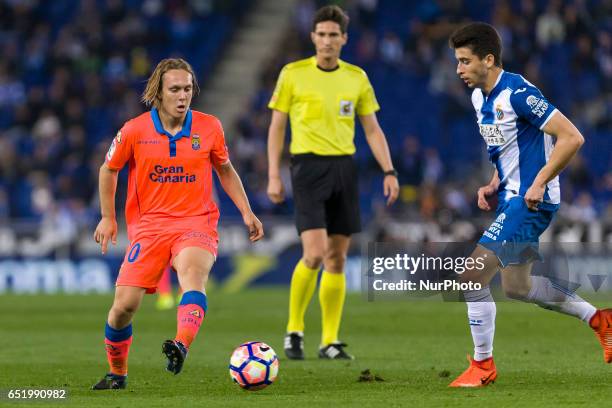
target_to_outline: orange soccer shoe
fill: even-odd
[[[482,387],[494,382],[497,377],[496,367],[492,357],[481,361],[476,361],[472,359],[472,357],[468,355],[467,357],[470,365],[466,370],[449,385],[449,387]]]
[[[604,355],[604,360],[607,364],[612,362],[612,309],[599,309],[589,322],[589,324],[596,334],[603,349]]]

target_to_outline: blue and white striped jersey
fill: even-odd
[[[548,162],[553,146],[553,137],[541,130],[557,111],[555,107],[547,101],[537,88],[520,75],[502,71],[489,95],[485,96],[480,88],[474,89],[471,100],[476,111],[480,132],[488,147],[489,160],[496,166],[501,183],[498,192],[500,205],[516,196],[524,196],[540,170]],[[558,208],[560,201],[560,191],[558,175],[547,184],[543,202],[540,208],[552,210]]]

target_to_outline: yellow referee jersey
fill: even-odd
[[[362,116],[374,113],[380,109],[372,87],[364,70],[354,65],[338,60],[339,68],[333,71],[325,71],[317,67],[316,58],[313,57],[287,64],[282,70],[268,107],[289,114],[291,129],[290,154],[312,153],[320,155],[352,155],[355,151],[354,138],[355,114]]]

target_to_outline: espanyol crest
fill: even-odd
[[[502,110],[500,105],[497,105],[495,110],[497,119],[499,120],[503,119],[504,115],[503,111]]]

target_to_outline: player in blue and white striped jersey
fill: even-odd
[[[553,137],[542,130],[559,111],[545,99],[538,89],[521,76],[504,71],[501,69],[492,88],[486,96],[481,88],[475,88],[472,94],[472,102],[476,111],[480,132],[487,146],[490,161],[495,165],[499,182],[498,192],[501,203],[506,203],[516,196],[524,197],[534,182],[539,172],[549,161],[553,147]],[[555,175],[551,180],[544,184],[543,202],[537,194],[534,198],[539,208],[554,211],[558,208],[560,202],[559,175]],[[574,127],[575,146],[567,159],[576,151],[582,142],[580,135]]]
[[[604,358],[607,363],[612,362],[612,309],[598,310],[573,292],[542,276],[531,276],[532,262],[538,258],[538,239],[551,222],[560,204],[560,189],[558,176],[583,144],[583,137],[573,124],[546,99],[537,88],[520,75],[506,72],[502,68],[500,36],[493,27],[484,23],[472,23],[458,29],[450,36],[449,45],[455,50],[458,76],[473,90],[472,99],[481,135],[486,143],[490,160],[495,168],[491,182],[478,190],[478,206],[483,210],[492,210],[487,198],[497,193],[498,201],[495,220],[484,233],[471,257],[485,259],[485,268],[466,271],[462,276],[464,280],[482,284],[482,289],[463,292],[468,308],[468,318],[475,346],[475,352],[469,368],[449,385],[453,387],[474,387],[487,385],[496,379],[497,373],[492,355],[496,308],[488,286],[499,268],[502,274],[502,286],[509,297],[538,304],[543,307],[578,317],[594,329],[604,350]]]

